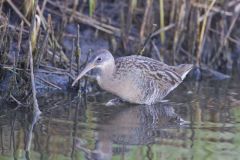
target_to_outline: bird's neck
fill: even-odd
[[[106,65],[105,64],[104,68],[100,69],[99,75],[97,77],[98,82],[112,79],[116,69],[115,63],[110,63]]]

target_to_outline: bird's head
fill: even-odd
[[[104,70],[108,67],[114,63],[114,58],[110,52],[108,50],[104,49],[101,49],[97,51],[96,52],[90,59],[86,66],[82,71],[77,77],[72,84],[73,87],[77,82],[80,79],[89,71],[95,68],[99,68],[100,70]]]

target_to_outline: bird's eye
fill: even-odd
[[[97,59],[98,62],[102,61],[102,59],[103,58],[99,57]]]

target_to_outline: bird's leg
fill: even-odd
[[[152,124],[157,124],[159,120],[159,116],[157,111],[154,106],[149,106],[150,115],[152,116]]]
[[[115,98],[110,100],[104,105],[109,106],[114,106],[123,104],[125,102],[121,99],[119,98]]]

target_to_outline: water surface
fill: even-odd
[[[240,87],[237,80],[227,80],[225,81],[207,81],[201,83],[186,81],[167,97],[168,102],[158,104],[150,106],[126,104],[119,106],[108,107],[103,104],[113,97],[113,96],[104,92],[100,92],[96,94],[90,94],[86,97],[81,99],[77,97],[75,93],[61,92],[46,93],[39,96],[39,101],[40,107],[43,112],[40,117],[33,115],[25,108],[12,105],[9,111],[9,104],[2,104],[0,120],[0,159],[32,159],[36,160],[40,159],[44,160],[87,159],[111,159],[120,160],[124,159],[141,160],[176,159],[180,160],[184,159],[219,159],[239,159],[240,153]],[[85,106],[85,99],[87,102]]]

